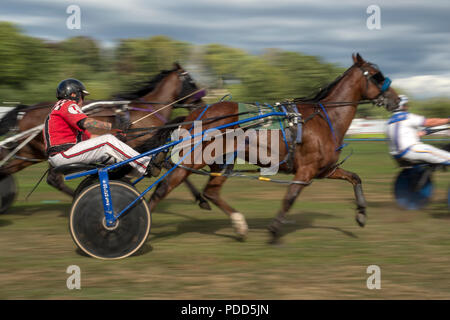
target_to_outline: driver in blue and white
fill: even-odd
[[[391,118],[388,120],[386,132],[389,139],[389,144],[390,154],[396,159],[400,159],[415,163],[422,162],[434,164],[441,164],[450,165],[450,153],[430,145],[421,142],[420,137],[428,133],[421,128],[445,125],[449,123],[449,118],[428,118],[408,112],[408,98],[404,95],[399,95],[400,101]]]

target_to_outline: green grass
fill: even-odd
[[[436,188],[431,205],[420,211],[403,211],[395,206],[391,190],[392,182],[399,170],[387,154],[387,144],[376,142],[353,142],[341,153],[344,158],[353,147],[353,154],[342,167],[360,174],[368,204],[368,221],[365,228],[358,227],[354,220],[354,197],[351,185],[345,181],[318,180],[303,191],[288,216],[290,223],[285,226],[281,243],[277,245],[268,245],[269,235],[266,228],[277,211],[286,190],[285,186],[236,178],[228,181],[221,193],[227,201],[246,216],[250,229],[246,242],[237,241],[228,218],[216,208],[209,212],[198,209],[184,185],[176,190],[152,213],[153,224],[149,240],[139,254],[120,261],[102,261],[87,257],[77,249],[68,232],[68,214],[72,200],[42,183],[28,201],[23,200],[45,169],[45,164],[34,166],[17,175],[20,193],[14,207],[6,214],[0,216],[0,299],[288,299],[450,299],[450,216],[447,206],[448,173],[438,172],[433,176]],[[68,265],[78,265],[81,269],[81,290],[68,290],[66,285]],[[369,290],[366,286],[368,265],[378,265],[381,269],[381,290]],[[206,177],[195,176],[192,180],[200,188],[206,183]],[[41,203],[57,199],[60,203]]]

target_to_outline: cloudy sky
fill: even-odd
[[[396,1],[390,0],[349,0],[345,1],[323,0],[147,0],[129,0],[125,1],[101,0],[2,0],[0,4],[0,19],[17,23],[26,34],[51,40],[57,40],[80,35],[90,36],[101,41],[104,46],[113,46],[119,39],[133,37],[148,37],[162,34],[180,40],[198,44],[219,43],[243,49],[256,55],[266,48],[277,48],[320,56],[323,60],[347,67],[351,65],[351,52],[360,52],[364,58],[379,65],[383,72],[394,80],[394,85],[405,90],[417,99],[438,96],[450,96],[450,2],[446,0],[425,1],[421,0]],[[70,15],[66,10],[71,5],[78,5],[81,11],[81,29],[68,29],[66,23]],[[380,29],[368,29],[368,22],[373,22],[374,11],[366,12],[371,4],[380,8]]]

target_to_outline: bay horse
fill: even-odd
[[[198,106],[204,105],[201,92],[189,74],[176,62],[172,70],[165,70],[149,81],[145,82],[142,86],[134,91],[115,95],[114,98],[120,100],[132,100],[127,120],[133,124],[127,129],[149,128],[163,125],[169,120],[173,107],[172,102],[191,104]],[[20,105],[4,116],[0,121],[0,136],[4,135],[14,128],[20,133],[42,124],[53,106],[54,102],[43,102],[30,106]],[[13,158],[0,168],[0,178],[11,175],[32,165],[47,160],[42,133],[40,133],[20,150]],[[47,177],[47,183],[71,197],[74,195],[74,191],[65,184],[62,174],[56,172],[51,168]],[[114,123],[117,119],[111,106],[93,114],[92,117],[107,122]],[[126,142],[135,149],[156,132],[149,131]],[[192,191],[196,199],[208,207],[208,203],[188,180],[187,185]],[[0,148],[0,160],[11,151],[5,148]],[[23,112],[21,119],[17,116]],[[154,102],[152,105],[144,102]],[[85,104],[91,102],[86,100]]]
[[[376,100],[379,104],[383,103],[387,110],[392,110],[397,106],[399,99],[395,90],[389,87],[390,80],[384,77],[376,65],[365,61],[359,54],[353,55],[353,65],[334,81],[320,91],[312,98],[297,98],[292,102],[298,109],[304,119],[302,139],[301,143],[295,143],[293,150],[293,165],[289,166],[285,163],[280,165],[279,170],[283,172],[294,174],[294,178],[289,186],[280,210],[268,227],[274,241],[279,237],[286,216],[301,191],[315,179],[339,179],[349,181],[353,186],[357,206],[356,221],[362,228],[366,222],[366,202],[363,192],[361,179],[357,174],[340,168],[338,163],[341,146],[345,135],[356,113],[358,104],[364,99],[372,102]],[[208,182],[203,191],[204,197],[212,202],[229,216],[236,233],[241,239],[246,236],[248,227],[244,216],[222,199],[219,192],[228,178],[223,175],[211,175]],[[201,114],[203,119],[217,119],[219,120],[202,124],[202,131],[238,121],[238,103],[226,101],[195,110],[184,119],[185,122],[197,120]],[[205,160],[201,160],[196,164],[180,162],[185,168],[179,167],[173,170],[172,174],[168,176],[167,181],[159,184],[152,195],[150,201],[150,207],[152,211],[162,199],[188,177],[194,170],[198,170],[206,166]],[[279,139],[278,148],[279,159],[284,159],[289,152],[288,148],[282,140],[282,135],[278,134]],[[208,165],[211,172],[220,172],[224,167],[215,163]],[[266,148],[270,149],[271,138],[267,138]],[[204,149],[210,142],[204,142],[200,145]],[[265,166],[258,157],[258,166]],[[190,125],[184,125],[183,128],[188,129]],[[385,88],[387,79],[389,83]]]

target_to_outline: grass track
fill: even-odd
[[[287,299],[450,299],[450,215],[447,208],[447,193],[449,173],[438,172],[434,177],[436,188],[431,205],[424,210],[415,212],[404,211],[395,207],[391,193],[391,184],[398,170],[388,155],[385,143],[352,142],[343,152],[344,157],[353,148],[354,154],[342,167],[360,174],[369,206],[367,227],[359,228],[354,220],[354,200],[352,186],[344,181],[318,180],[303,191],[288,217],[292,222],[285,226],[282,243],[276,246],[267,244],[269,237],[266,228],[277,211],[285,191],[285,186],[236,178],[227,182],[222,195],[246,216],[250,229],[247,242],[236,242],[230,222],[216,207],[211,212],[199,210],[184,186],[177,189],[153,213],[153,223],[149,241],[139,254],[124,260],[108,262],[96,260],[82,255],[75,246],[68,231],[68,214],[72,200],[42,184],[27,202],[23,200],[45,169],[44,164],[27,169],[17,175],[20,194],[14,207],[6,214],[0,216],[0,299]],[[69,265],[78,265],[81,269],[81,290],[68,290],[66,286],[67,275],[66,270]],[[366,267],[375,264],[381,267],[381,290],[368,290]],[[200,187],[205,183],[206,177],[194,177],[193,181]],[[41,203],[50,200],[58,203]]]

